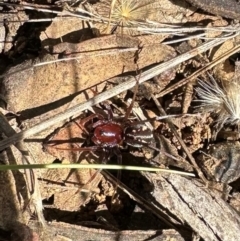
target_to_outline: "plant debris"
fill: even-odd
[[[240,234],[239,202],[239,128],[240,114],[238,56],[240,52],[238,23],[228,18],[238,18],[237,9],[219,9],[221,5],[228,7],[228,3],[219,2],[218,9],[211,10],[216,1],[211,0],[208,8],[203,0],[199,1],[143,0],[94,0],[66,1],[60,0],[54,3],[44,0],[38,3],[22,2],[0,2],[0,34],[1,46],[0,63],[1,85],[0,91],[1,131],[1,165],[22,164],[61,165],[67,163],[106,163],[112,165],[121,160],[123,169],[120,176],[116,171],[74,170],[65,168],[0,172],[2,194],[0,201],[2,211],[0,239],[5,241],[9,236],[19,240],[107,240],[126,240],[126,235],[133,240],[153,239],[190,240],[237,240]],[[133,171],[125,170],[128,165],[142,167],[156,167],[170,170],[172,174]],[[110,149],[104,138],[114,140],[116,133],[121,136]],[[183,177],[171,171],[192,172],[196,177]],[[107,109],[102,105],[111,106],[112,113]],[[160,119],[161,115],[169,118]],[[85,118],[88,123],[81,123]]]

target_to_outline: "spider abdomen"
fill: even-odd
[[[153,135],[152,131],[147,128],[144,125],[140,124],[136,124],[134,125],[130,125],[125,128],[124,133],[124,140],[128,145],[139,148],[143,146],[144,145],[151,143],[153,140]]]

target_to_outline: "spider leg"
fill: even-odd
[[[127,121],[129,117],[133,107],[136,97],[139,85],[140,74],[139,74],[137,79],[135,76],[136,81],[136,85],[135,88],[134,93],[131,104],[129,106],[126,111],[126,113],[124,119],[126,121]]]
[[[88,192],[91,192],[92,187],[91,187],[93,182],[98,175],[102,170],[103,169],[99,169],[97,170],[93,170],[94,172],[92,176],[91,174],[91,176],[87,181],[76,193],[76,195],[78,191],[86,192],[86,190],[91,190]],[[64,181],[65,182],[67,181],[70,176],[71,176],[74,171],[75,170],[71,170],[67,177]],[[104,155],[104,160],[107,159],[106,155]],[[78,162],[81,161],[80,158]],[[103,163],[106,162],[105,160]]]
[[[120,147],[116,147],[114,148],[113,149],[114,154],[118,157],[117,158],[118,164],[121,165],[122,163],[122,154],[119,148]]]
[[[63,144],[68,141],[64,140],[49,140],[45,143],[45,145],[51,146],[57,149],[64,150],[81,151],[92,151],[96,150],[96,147],[90,147],[90,149],[81,147],[82,148],[63,148],[57,147],[57,145],[62,144]],[[96,113],[97,114],[93,114],[83,119],[84,120],[76,121],[74,119],[74,123],[83,131],[87,134],[89,134],[85,127],[84,126],[86,123],[96,118],[100,120],[96,122],[98,123],[100,121],[104,121],[105,117],[100,114]]]
[[[55,149],[62,150],[77,151],[96,151],[103,148],[99,147],[100,146],[92,146],[90,147],[84,147],[72,148],[68,148],[54,147]]]
[[[97,122],[92,124],[91,126],[92,128],[96,128],[97,126],[102,124],[106,122],[106,120],[104,120],[105,118],[103,115],[96,113],[91,115],[90,116],[85,118],[84,120],[80,120],[78,124],[78,122],[74,122],[78,125],[78,127],[81,129],[85,131],[85,133],[89,134],[85,127],[84,126],[85,124],[91,120],[93,120],[95,118],[100,119]]]
[[[85,134],[89,135],[89,133],[86,129],[82,123],[82,121],[76,122],[78,121],[73,120],[73,121],[79,128],[80,129],[84,132],[85,132]]]
[[[91,120],[95,119],[93,118],[99,118],[97,119],[101,120],[105,119],[103,115],[96,113],[94,114],[93,114],[87,117],[80,121],[80,124],[83,125],[84,125]]]
[[[101,163],[106,164],[107,164],[107,163],[110,158],[110,151],[107,149],[103,148],[104,153],[103,158],[102,157]]]
[[[87,182],[82,189],[89,189],[85,187],[93,182],[93,181],[102,170],[103,169],[99,169],[95,171],[95,172]],[[106,164],[110,156],[110,152],[109,151],[102,148],[104,152],[103,158],[101,162],[104,164]]]
[[[105,107],[108,113],[108,121],[112,121],[113,119],[113,112],[111,107],[108,103],[104,103],[104,107]]]
[[[114,149],[113,147],[113,151],[112,149],[113,153],[117,156],[117,161],[120,166],[122,163],[122,154],[119,148],[120,147],[115,147]],[[118,170],[117,175],[117,180],[120,180],[121,178],[121,170]],[[117,189],[118,184],[117,182],[116,187]]]
[[[145,146],[151,149],[155,150],[164,155],[176,161],[178,161],[180,160],[176,157],[164,151],[160,150],[160,149],[148,144],[142,144]]]
[[[172,155],[164,151],[160,150],[160,149],[153,146],[146,142],[143,142],[139,140],[133,139],[128,139],[124,141],[129,145],[137,148],[142,148],[140,147],[145,146],[158,152],[177,161],[179,161],[179,159]]]
[[[114,193],[111,199],[112,201],[113,204],[113,201],[116,197],[117,199],[117,188],[118,188],[121,176],[121,170],[118,170],[117,174],[117,178],[114,189]],[[115,154],[117,156],[118,164],[121,165],[122,163],[122,154],[118,146],[115,147],[111,150],[113,154]]]
[[[101,103],[106,109],[108,113],[108,120],[111,121],[112,121],[113,117],[113,113],[111,108],[109,104],[108,105],[107,101],[105,101]],[[95,90],[91,89],[91,90],[93,93],[95,97],[98,93],[97,90]]]

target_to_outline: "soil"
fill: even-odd
[[[46,126],[43,131],[28,135],[12,142],[0,154],[1,165],[14,164],[58,164],[63,166],[69,164],[118,164],[133,166],[162,168],[173,173],[117,170],[73,169],[68,168],[32,170],[19,170],[0,172],[1,195],[0,240],[24,240],[28,241],[47,240],[230,240],[237,240],[240,234],[239,141],[239,113],[235,113],[237,121],[216,128],[217,113],[196,107],[199,96],[196,90],[198,83],[197,77],[183,85],[178,84],[182,80],[239,45],[239,35],[207,51],[196,55],[170,68],[141,84],[138,83],[146,71],[162,63],[170,63],[175,57],[199,47],[209,39],[217,38],[229,27],[233,28],[238,24],[237,19],[231,20],[229,14],[217,16],[207,12],[207,8],[192,1],[155,0],[138,2],[129,0],[136,8],[127,18],[121,15],[123,1],[43,1],[0,2],[0,36],[1,40],[0,69],[1,78],[0,103],[1,113],[0,117],[2,141],[59,115],[66,113],[74,106],[87,101],[127,81],[131,76],[135,76],[135,86],[95,105],[89,106],[81,113]],[[236,53],[201,74],[200,79],[208,82],[212,75],[223,90],[234,79],[239,86],[239,69],[234,65],[239,57]],[[99,126],[103,129],[105,124],[111,131],[111,143],[102,143],[104,131],[96,135],[96,130]],[[121,128],[121,140],[115,146],[112,135]],[[170,120],[157,120],[163,114],[170,115]],[[181,171],[192,176],[178,174],[173,171]],[[110,20],[111,3],[115,2]],[[193,26],[199,29],[183,31]],[[218,31],[209,31],[213,27],[218,27]],[[145,26],[159,26],[150,29]]]

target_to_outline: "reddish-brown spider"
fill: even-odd
[[[127,145],[139,148],[144,145],[148,145],[148,143],[153,141],[153,133],[144,125],[140,123],[135,121],[131,121],[126,118],[126,116],[123,118],[114,118],[110,106],[105,105],[107,108],[108,113],[107,118],[100,114],[94,114],[88,117],[84,122],[88,122],[92,120],[97,119],[98,120],[91,125],[90,139],[94,145],[86,149],[93,151],[100,149],[109,154],[112,153],[117,154],[119,163],[121,163],[121,153],[119,150],[119,146]],[[104,160],[107,161],[107,158]]]
[[[102,162],[106,163],[112,154],[116,155],[118,158],[118,163],[121,164],[122,159],[122,155],[120,151],[120,147],[126,146],[130,146],[138,148],[145,146],[151,148],[160,152],[160,150],[156,148],[151,145],[154,139],[152,131],[146,127],[146,126],[143,122],[129,119],[130,114],[132,110],[136,94],[137,89],[136,87],[131,105],[128,108],[124,117],[114,117],[110,105],[104,104],[105,108],[107,111],[107,116],[100,114],[96,113],[89,116],[82,120],[78,123],[74,122],[82,129],[87,130],[89,143],[86,147],[76,147],[72,148],[58,147],[57,140],[56,142],[51,140],[45,144],[50,145],[60,150],[85,151],[97,151],[102,150],[105,154]],[[172,155],[162,152],[163,153],[168,156],[175,159]]]
[[[89,151],[93,152],[98,151],[102,151],[104,155],[103,156],[102,163],[106,163],[112,155],[116,155],[120,165],[122,162],[122,156],[120,148],[126,146],[131,146],[136,148],[140,148],[144,146],[148,147],[157,151],[171,158],[176,159],[175,157],[158,149],[152,145],[154,142],[154,136],[152,131],[146,127],[146,125],[140,121],[134,120],[129,120],[128,114],[132,108],[132,104],[128,109],[125,117],[113,117],[113,112],[109,105],[104,105],[107,110],[107,116],[100,114],[96,113],[89,116],[79,122],[75,122],[79,128],[86,130],[88,137],[86,142],[88,146],[82,147],[73,147],[73,148],[58,147],[58,145],[64,143],[64,141],[52,140],[52,139],[45,144],[46,150],[50,146],[57,150],[78,151]],[[70,142],[67,139],[65,142]]]

